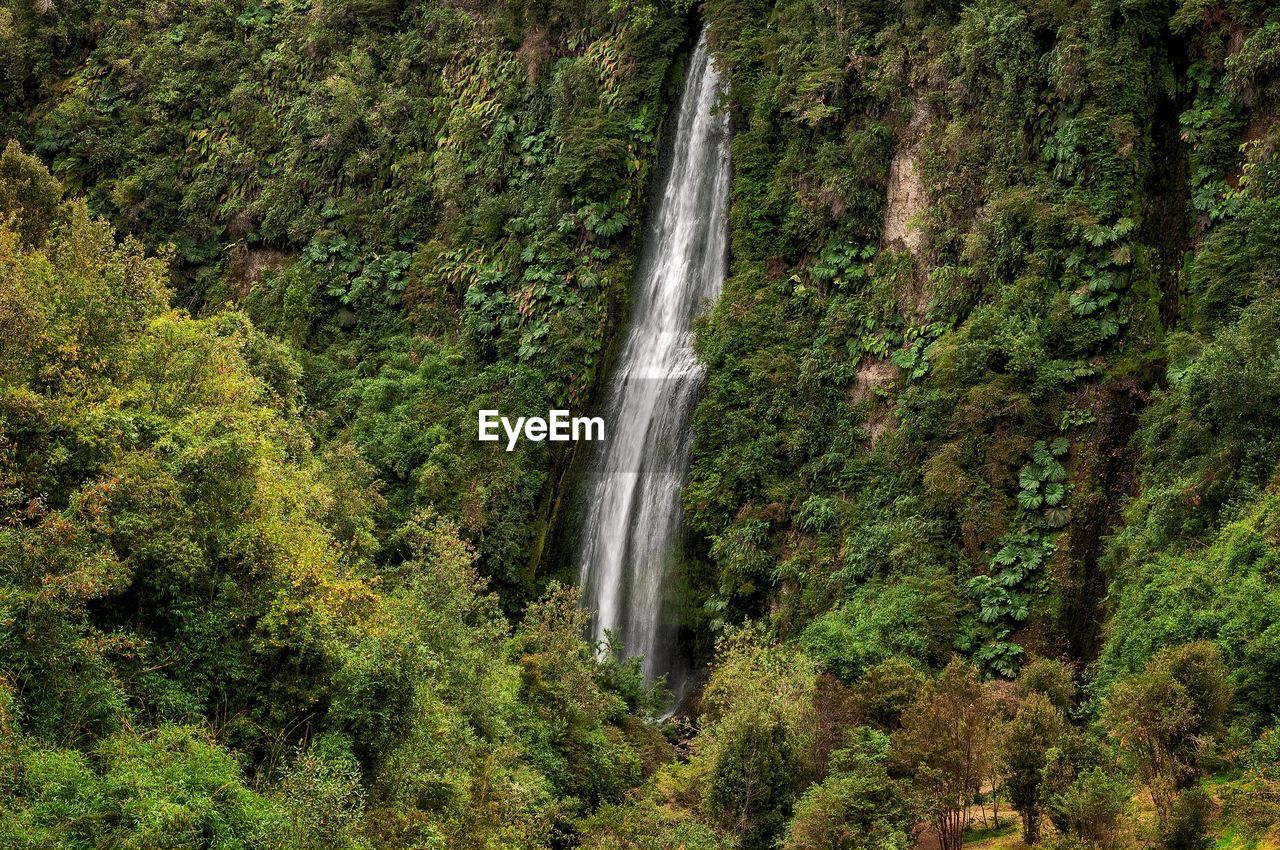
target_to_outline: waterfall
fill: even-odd
[[[726,115],[716,112],[723,86],[702,36],[692,55],[676,115],[670,163],[650,214],[632,296],[631,316],[604,396],[608,438],[594,454],[581,492],[583,509],[578,561],[584,606],[596,612],[591,625],[598,641],[610,630],[621,640],[627,655],[642,655],[648,681],[666,673],[670,687],[678,694],[684,675],[675,646],[678,614],[672,586],[681,540],[681,490],[687,478],[692,440],[690,419],[705,376],[692,348],[692,322],[701,308],[719,294],[725,274],[727,251],[726,207],[729,185],[728,124]]]

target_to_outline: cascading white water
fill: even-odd
[[[608,629],[620,639],[628,655],[642,655],[647,680],[667,673],[670,686],[678,691],[683,675],[674,649],[677,615],[671,584],[680,546],[682,516],[680,494],[688,473],[691,442],[690,420],[704,376],[692,349],[692,321],[705,303],[718,295],[724,279],[727,253],[726,208],[730,177],[727,116],[717,109],[723,88],[702,37],[693,52],[678,109],[670,164],[648,224],[627,329],[605,396],[606,441],[593,457],[583,488],[584,504],[578,556],[584,606],[594,610],[593,631],[599,641]]]

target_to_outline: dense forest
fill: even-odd
[[[1052,850],[1264,850],[1280,846],[1280,8],[1262,0],[122,0],[0,0],[0,848],[342,848],[664,850],[1003,850],[1041,843]],[[564,520],[575,477],[572,446],[525,442],[514,452],[475,439],[476,408],[592,409],[624,319],[670,114],[699,32],[721,68],[731,129],[730,274],[695,332],[706,375],[683,506],[690,544],[679,569],[683,644],[702,680],[678,707],[622,648],[589,642]]]

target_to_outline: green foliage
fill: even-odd
[[[0,156],[0,215],[9,220],[9,226],[28,244],[40,244],[46,239],[53,225],[57,206],[62,196],[62,188],[37,159],[23,152],[15,140],[10,140]]]
[[[1251,305],[1236,322],[1181,369],[1170,391],[1156,400],[1146,418],[1144,467],[1149,481],[1143,542],[1162,548],[1178,537],[1190,538],[1215,529],[1229,503],[1240,503],[1259,492],[1280,452],[1271,442],[1273,408],[1270,370],[1275,362],[1275,324],[1280,316],[1280,310],[1271,299]]]
[[[581,826],[586,837],[582,845],[587,850],[729,850],[736,845],[729,836],[719,834],[712,827],[697,820],[678,808],[660,805],[648,800],[623,806],[604,806]]]
[[[1180,812],[1177,802],[1181,793],[1196,778],[1220,728],[1233,694],[1220,651],[1207,641],[1167,649],[1153,657],[1142,671],[1111,686],[1103,713],[1104,722],[1140,778],[1148,785],[1162,824],[1193,815],[1195,811]]]
[[[791,807],[801,785],[796,773],[802,769],[800,758],[781,725],[776,722],[770,725],[754,725],[736,730],[734,734],[721,738],[707,794],[708,811],[726,828],[734,829],[741,834],[743,848],[767,848],[772,846],[791,813]]]
[[[582,640],[590,614],[578,607],[578,590],[553,587],[546,598],[528,609],[512,643],[520,674],[520,702],[529,711],[525,732],[531,739],[540,768],[569,795],[591,803],[620,801],[624,791],[643,780],[643,761],[620,728],[607,721],[619,721],[626,715],[626,704],[621,695],[601,689],[595,648]],[[607,680],[617,682],[616,675]]]
[[[1131,808],[1133,789],[1125,779],[1098,766],[1092,766],[1079,771],[1073,779],[1057,788],[1047,802],[1047,810],[1051,820],[1064,836],[1069,836],[1091,847],[1108,849],[1117,846],[1125,825],[1125,817]],[[1066,753],[1056,753],[1057,759],[1047,765],[1046,775],[1050,778],[1049,787],[1061,782]]]
[[[1074,706],[1076,694],[1074,672],[1068,665],[1056,660],[1039,657],[1023,667],[1017,681],[1018,692],[1024,699],[1034,695],[1041,695],[1054,707],[1062,713],[1069,712]]]
[[[739,835],[744,848],[771,848],[786,824],[792,807],[813,770],[811,749],[815,742],[814,696],[817,673],[811,661],[792,647],[770,645],[759,630],[746,627],[725,632],[718,643],[718,662],[704,694],[704,729],[700,739],[699,757],[710,767],[704,804],[709,815],[724,828]]]
[[[1029,844],[1033,844],[1039,839],[1039,826],[1043,813],[1043,782],[1048,752],[1059,744],[1066,731],[1066,722],[1059,709],[1040,693],[1032,693],[1022,703],[1006,729],[1001,742],[1005,777],[1010,803],[1023,819],[1023,839]]]
[[[1279,634],[1280,608],[1272,578],[1276,556],[1271,530],[1275,515],[1275,497],[1268,495],[1251,507],[1247,515],[1221,529],[1207,549],[1185,554],[1166,553],[1126,571],[1117,581],[1112,634],[1102,657],[1099,680],[1104,684],[1139,668],[1163,648],[1198,639],[1214,640],[1234,673],[1239,706],[1253,722],[1266,722],[1278,676],[1271,647]]]
[[[1041,813],[1059,830],[1053,846],[1110,850],[1133,825],[1122,763],[1156,798],[1160,845],[1203,849],[1212,810],[1196,779],[1236,756],[1245,774],[1223,811],[1254,835],[1274,824],[1274,696],[1280,689],[1280,598],[1276,590],[1280,188],[1275,117],[1280,101],[1280,19],[1259,0],[1181,2],[707,0],[698,10],[724,76],[733,129],[730,278],[696,334],[707,372],[684,507],[696,540],[681,584],[693,642],[721,639],[691,739],[657,722],[667,698],[614,643],[590,646],[574,593],[550,582],[570,456],[543,444],[506,453],[473,440],[475,409],[590,405],[627,302],[638,232],[691,10],[687,2],[400,3],[378,0],[129,3],[13,2],[0,15],[0,732],[0,844],[85,846],[655,848],[903,846],[922,817],[956,850],[968,805],[996,779],[1033,839]]]
[[[952,660],[937,677],[928,681],[902,719],[902,730],[893,740],[893,759],[900,769],[910,773],[920,812],[931,823],[944,849],[959,850],[963,842],[963,832],[969,822],[969,810],[991,772],[995,757],[997,715],[993,696],[972,666],[957,658]]]
[[[857,682],[854,690],[859,714],[867,722],[883,730],[892,730],[899,726],[902,715],[915,701],[926,678],[915,666],[901,658],[895,656],[869,668]]]
[[[1213,845],[1213,840],[1206,832],[1213,805],[1211,798],[1202,788],[1191,788],[1181,793],[1173,805],[1172,813],[1161,826],[1159,838],[1162,847],[1166,850],[1206,850]]]
[[[1280,825],[1280,736],[1274,726],[1263,731],[1249,749],[1242,760],[1246,769],[1246,782],[1242,787],[1228,790],[1224,795],[1224,813],[1240,824],[1241,831],[1250,838],[1261,837]]]
[[[912,815],[905,792],[886,770],[884,749],[879,752],[841,751],[834,755],[837,766],[823,781],[812,786],[795,804],[795,812],[779,845],[786,850],[903,850],[911,845]]]
[[[477,397],[521,386],[532,410],[588,404],[630,272],[634,224],[641,219],[677,45],[683,37],[683,13],[663,3],[637,11],[595,0],[561,8],[502,2],[479,12],[414,3],[252,3],[242,9],[189,1],[157,10],[144,4],[76,9],[85,19],[56,39],[52,20],[74,17],[60,9],[29,10],[10,23],[33,49],[45,35],[68,52],[55,63],[22,63],[23,80],[47,89],[22,133],[66,187],[148,246],[175,245],[182,302],[205,313],[242,303],[257,324],[301,347],[307,402],[325,415],[308,418],[312,435],[326,444],[354,441],[382,482],[389,509],[380,530],[385,535],[417,509],[433,507],[453,516],[480,551],[484,571],[510,589],[512,611],[537,594],[533,575],[550,498],[545,482],[565,459],[541,446],[498,461],[472,438]],[[352,400],[395,396],[398,427],[388,427],[381,408]],[[438,426],[424,440],[405,424],[425,418]]]
[[[514,634],[455,522],[428,508],[416,511],[380,541],[374,516],[385,504],[359,447],[335,440],[318,452],[302,423],[304,375],[292,351],[231,310],[195,320],[168,307],[167,264],[89,216],[81,201],[54,207],[45,239],[32,245],[0,223],[0,313],[15,320],[0,345],[0,660],[0,779],[6,790],[0,825],[7,843],[41,847],[56,836],[68,846],[299,847],[431,846],[477,840],[484,846],[543,848],[566,823],[605,801],[616,801],[670,755],[670,746],[647,722],[664,697],[644,684],[635,662],[598,661],[573,594],[560,591],[528,611]]]
[[[957,614],[956,591],[947,574],[908,576],[900,582],[863,584],[848,602],[816,619],[804,632],[801,638],[811,656],[821,661],[826,669],[845,682],[852,682],[874,667],[894,657],[908,657],[932,667],[950,657],[955,639]]]
[[[1224,89],[1222,78],[1206,65],[1198,63],[1188,69],[1188,80],[1195,93],[1191,108],[1184,112],[1179,119],[1182,137],[1189,145],[1191,203],[1195,211],[1212,223],[1224,219],[1238,200],[1237,192],[1228,185],[1225,174],[1237,164],[1239,149],[1239,137],[1245,125],[1245,116],[1238,99]]]
[[[191,728],[163,726],[145,738],[124,731],[100,740],[89,759],[77,751],[31,746],[21,751],[15,780],[6,780],[6,801],[0,805],[0,840],[14,848],[50,846],[91,849],[106,845],[123,848],[285,848],[301,850],[318,847],[360,848],[369,846],[345,830],[341,816],[330,826],[317,829],[292,819],[285,801],[257,792],[247,784],[236,758]],[[336,801],[342,806],[352,805],[349,798]]]
[[[929,4],[810,6],[800,3],[707,3],[708,39],[728,70],[734,128],[731,233],[734,263],[721,300],[699,329],[699,350],[709,365],[708,391],[696,415],[693,469],[684,504],[690,524],[709,538],[715,583],[707,589],[713,626],[769,609],[783,633],[804,633],[806,644],[847,681],[859,675],[868,637],[853,634],[842,605],[857,604],[859,622],[872,621],[896,585],[942,567],[966,593],[943,645],[886,648],[938,665],[957,647],[990,671],[1012,678],[1026,656],[1025,634],[1038,628],[1061,594],[1059,538],[1073,531],[1072,434],[1095,426],[1096,414],[1080,403],[1088,388],[1160,338],[1159,302],[1143,188],[1164,173],[1153,148],[1156,105],[1172,91],[1161,32],[1169,13],[1149,3],[1120,15],[1109,4],[1066,12],[1053,3],[1012,4],[996,0],[961,9]],[[924,240],[877,249],[905,168],[920,174],[923,196],[911,211]],[[843,160],[826,160],[825,151],[844,146]],[[897,183],[886,187],[892,149]]]

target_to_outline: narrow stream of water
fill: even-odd
[[[692,350],[692,324],[697,313],[719,294],[726,271],[727,243],[726,208],[730,177],[727,116],[716,112],[723,86],[702,37],[693,52],[677,112],[670,166],[651,209],[632,299],[631,317],[605,395],[607,438],[592,459],[582,495],[583,513],[578,559],[584,606],[594,611],[593,636],[602,640],[607,629],[618,637],[628,655],[642,655],[647,679],[667,674],[669,686],[679,696],[686,675],[675,645],[678,615],[673,583],[680,552],[682,518],[680,492],[687,478],[692,438],[689,422],[705,376]]]

